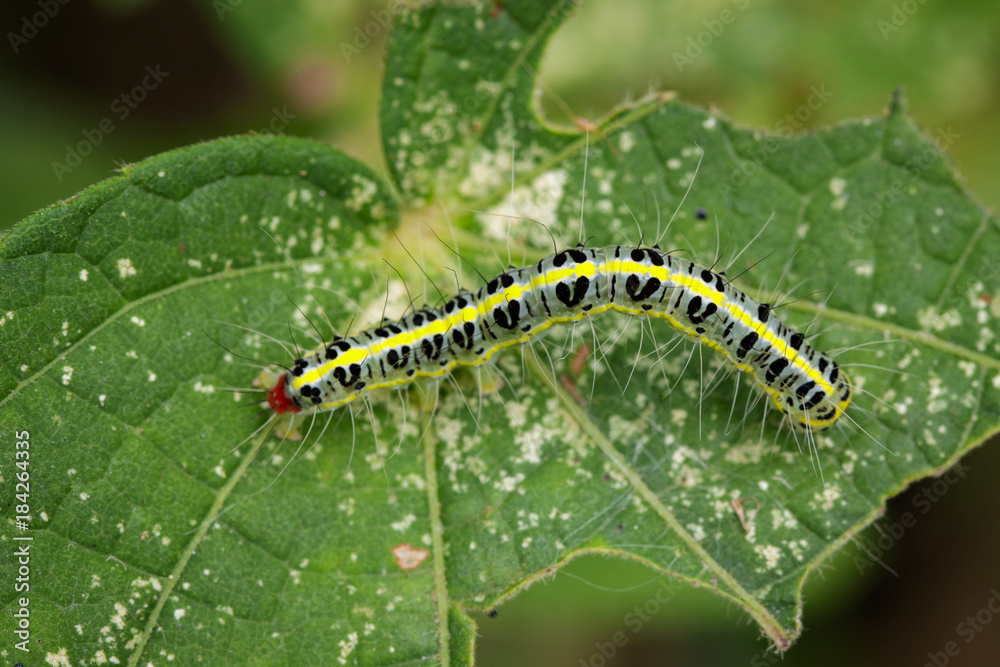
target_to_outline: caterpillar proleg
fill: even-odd
[[[438,307],[425,307],[395,321],[384,321],[350,337],[338,337],[301,356],[268,392],[267,403],[275,413],[306,414],[332,410],[379,389],[402,386],[421,377],[442,377],[458,366],[474,366],[487,362],[498,350],[523,343],[554,325],[582,320],[612,310],[639,318],[660,317],[686,335],[719,352],[738,369],[751,375],[795,428],[812,432],[830,427],[843,414],[851,401],[852,387],[847,376],[830,357],[809,347],[803,334],[783,324],[767,303],[758,303],[727,281],[724,275],[652,247],[609,246],[597,249],[581,245],[552,254],[532,265],[506,270],[475,292],[462,290]]]

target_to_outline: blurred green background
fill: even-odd
[[[383,167],[376,116],[387,29],[379,27],[358,52],[351,49],[362,30],[386,15],[387,0],[61,0],[5,0],[0,7],[6,43],[0,51],[0,231],[40,208],[113,174],[116,167],[164,150],[223,135],[272,129],[326,141],[379,168]],[[806,102],[814,86],[829,92],[830,100],[804,122],[804,129],[883,112],[893,88],[904,85],[913,113],[930,134],[949,129],[959,137],[949,149],[973,196],[989,208],[1000,202],[996,176],[1000,169],[1000,3],[988,1],[941,2],[742,0],[586,0],[552,43],[542,64],[543,108],[554,121],[570,125],[574,116],[596,119],[623,98],[640,96],[651,88],[675,90],[683,100],[707,106],[740,123],[783,132],[782,119]],[[583,557],[503,605],[495,618],[480,616],[480,665],[903,665],[944,665],[1000,665],[1000,614],[967,641],[958,624],[983,609],[1000,586],[999,447],[978,449],[965,459],[966,479],[950,484],[925,480],[892,501],[883,520],[833,560],[806,585],[805,635],[784,658],[773,655],[739,609],[703,591],[671,586],[669,603],[651,604],[664,581],[638,564],[596,557]],[[120,100],[158,66],[165,75],[138,100]],[[915,525],[892,533],[906,511],[916,516]],[[656,608],[637,630],[635,607]],[[94,147],[87,155],[76,155],[72,148],[82,141]],[[961,649],[953,658],[940,653],[951,640]],[[616,632],[626,640],[608,658]]]

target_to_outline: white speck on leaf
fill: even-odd
[[[695,540],[699,542],[705,538],[706,534],[703,527],[699,524],[690,524],[685,527],[691,535]]]
[[[962,324],[962,319],[958,310],[954,309],[941,313],[934,305],[918,312],[918,318],[921,328],[930,331],[941,331],[945,329],[957,327]]]
[[[854,270],[857,275],[865,277],[872,277],[874,270],[874,265],[872,261],[868,260],[863,260],[854,263]]]
[[[46,653],[45,661],[54,667],[70,667],[71,665],[68,656],[67,649],[64,647],[59,649],[58,653]]]
[[[110,619],[111,623],[121,630],[125,628],[125,620],[124,620],[128,610],[124,605],[117,601],[114,606],[116,612]]]
[[[831,485],[824,489],[821,494],[819,493],[814,494],[814,499],[822,503],[822,508],[827,511],[832,510],[836,501],[841,498],[841,492],[839,487]]]
[[[401,521],[392,523],[391,525],[393,529],[399,532],[403,532],[416,520],[416,516],[412,514],[407,514]]]
[[[339,663],[347,665],[347,659],[356,648],[358,641],[358,632],[353,632],[348,634],[346,640],[341,640],[338,644],[341,648],[340,656],[337,659]]]
[[[753,548],[757,555],[765,560],[765,565],[768,570],[772,570],[776,569],[781,556],[781,551],[777,546],[771,545],[757,545]]]
[[[625,131],[621,133],[619,140],[619,146],[622,152],[628,153],[635,145],[635,138],[632,132]]]
[[[137,270],[133,265],[131,259],[127,258],[121,258],[116,261],[116,267],[118,270],[121,278],[126,278],[134,276],[137,274]]]
[[[351,191],[351,195],[347,201],[347,205],[355,211],[359,211],[364,206],[372,201],[377,190],[377,185],[373,182],[356,174],[352,178],[356,185]]]

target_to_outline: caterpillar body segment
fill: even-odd
[[[291,371],[282,375],[268,395],[268,404],[275,412],[307,413],[332,410],[375,390],[403,385],[421,377],[441,377],[457,367],[482,364],[503,348],[521,344],[556,324],[577,321],[612,310],[636,317],[660,317],[688,336],[720,352],[738,369],[750,374],[797,429],[822,430],[835,423],[851,402],[852,387],[847,376],[829,356],[811,348],[803,335],[782,323],[767,304],[758,303],[727,282],[723,275],[655,248],[616,245],[600,248],[580,246],[552,254],[534,264],[505,271],[474,292],[462,290],[439,307],[420,309],[395,321],[384,321],[353,336],[339,337],[295,360]]]

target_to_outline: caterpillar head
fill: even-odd
[[[276,413],[281,414],[289,412],[296,413],[300,412],[301,408],[296,401],[289,396],[286,389],[287,381],[287,373],[281,375],[275,385],[268,391],[267,400],[269,407]]]

